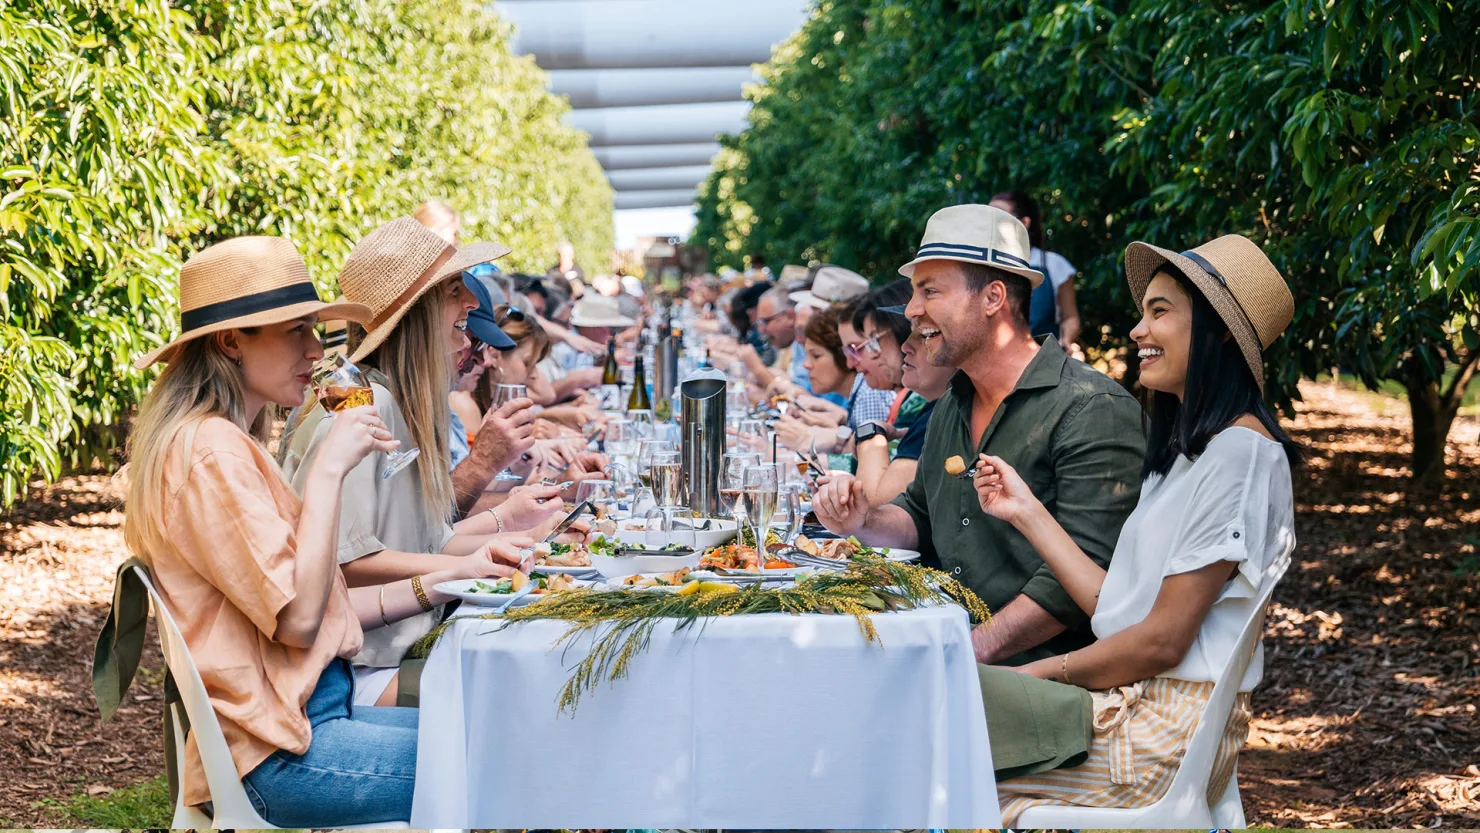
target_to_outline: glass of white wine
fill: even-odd
[[[527,386],[520,384],[497,384],[494,389],[491,407],[496,410],[509,402],[523,398],[527,398]],[[506,468],[496,476],[495,480],[509,482],[522,482],[525,478],[512,472],[511,468]]]
[[[759,569],[764,565],[766,553],[766,539],[776,508],[778,496],[777,471],[775,465],[757,465],[745,467],[742,484],[742,495],[745,506],[745,514],[752,528],[755,538]]]
[[[373,389],[359,368],[341,353],[334,353],[327,356],[314,366],[311,375],[311,384],[327,415],[331,418],[334,413],[356,407],[374,405]],[[385,457],[387,461],[380,474],[381,479],[387,479],[403,469],[419,456],[419,448],[412,447],[407,449],[388,452]]]
[[[682,485],[682,466],[680,453],[676,451],[653,451],[650,456],[649,469],[652,487],[657,504],[662,507],[679,506],[683,504]]]

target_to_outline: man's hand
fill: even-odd
[[[581,335],[573,330],[568,330],[564,338],[566,343],[578,351],[595,356],[604,355],[607,347]]]
[[[487,412],[475,438],[475,443],[490,449],[489,453],[494,462],[493,470],[499,470],[508,466],[534,445],[533,424],[535,417],[532,400],[521,398],[510,401],[497,409]]]
[[[818,491],[813,502],[813,508],[819,520],[829,531],[844,537],[856,536],[863,529],[869,510],[863,487],[856,479],[839,477]]]
[[[513,531],[530,529],[544,523],[551,515],[560,513],[564,507],[556,486],[540,484],[530,484],[516,487],[509,492],[509,496],[496,510],[505,523],[505,529]]]

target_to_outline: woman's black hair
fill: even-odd
[[[1013,190],[998,193],[991,198],[990,202],[1001,202],[1011,206],[1006,210],[1020,220],[1030,220],[1026,224],[1029,234],[1030,246],[1042,248],[1043,234],[1040,210],[1036,201],[1024,191]]]
[[[759,304],[760,297],[772,288],[772,283],[760,282],[736,291],[731,299],[729,311],[729,317],[732,324],[742,339],[749,334],[753,326],[748,313]]]
[[[904,316],[883,312],[883,308],[908,304],[912,296],[913,290],[910,279],[901,279],[870,292],[857,304],[849,321],[853,329],[862,334],[867,332],[866,324],[872,323],[876,328],[890,331],[895,339],[895,348],[899,349],[908,338],[911,330],[911,323]]]
[[[1292,467],[1301,463],[1306,451],[1283,430],[1275,414],[1265,401],[1254,376],[1227,325],[1196,285],[1168,264],[1161,269],[1175,278],[1192,300],[1192,324],[1183,401],[1173,394],[1147,390],[1145,398],[1147,433],[1147,452],[1142,473],[1143,481],[1153,475],[1165,475],[1180,455],[1196,460],[1214,436],[1228,428],[1245,414],[1253,415],[1283,448]]]

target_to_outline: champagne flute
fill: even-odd
[[[496,410],[511,401],[527,397],[527,386],[520,384],[497,384],[495,388],[491,407]],[[513,481],[522,482],[524,478],[512,472],[511,468],[506,468],[497,475],[495,480],[508,482]]]
[[[331,417],[336,412],[355,407],[373,405],[373,389],[362,373],[347,357],[340,353],[333,353],[321,360],[312,370],[311,383],[327,415]],[[419,456],[419,448],[412,447],[404,450],[393,451],[386,453],[386,464],[380,473],[381,480],[387,479],[406,467]]]
[[[682,502],[682,467],[680,454],[676,451],[654,451],[651,455],[649,467],[652,486],[657,504],[664,507],[680,506]]]
[[[651,474],[652,455],[656,452],[674,452],[678,450],[675,445],[665,440],[649,439],[642,439],[637,442],[637,452],[634,464],[639,478],[645,486],[652,487]]]
[[[758,569],[763,568],[766,554],[766,537],[776,508],[778,493],[777,468],[772,464],[745,467],[743,478],[742,493],[746,508],[746,513],[755,537],[758,560]]]

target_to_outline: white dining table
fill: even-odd
[[[558,713],[559,692],[590,645],[590,636],[556,645],[570,624],[549,619],[512,623],[458,618],[433,649],[421,678],[419,743],[412,828],[995,828],[1001,825],[990,750],[966,612],[953,604],[874,615],[879,641],[867,642],[853,616],[766,614],[718,617],[679,632],[661,622],[626,676],[584,693],[573,713]]]

